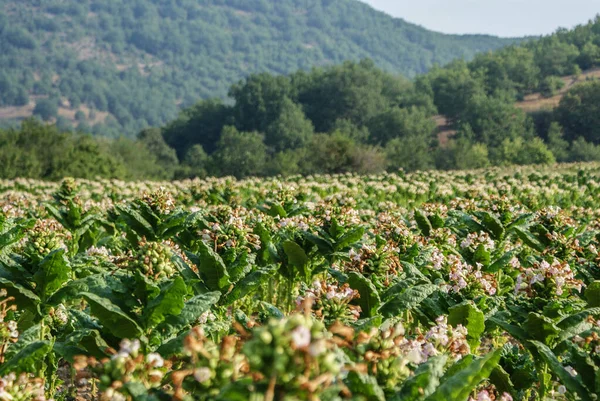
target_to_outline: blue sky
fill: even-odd
[[[578,24],[586,22],[600,12],[600,0],[410,0],[362,0],[375,8],[432,30],[448,33],[484,33],[508,37],[513,36],[538,35],[551,33],[559,27],[570,28]]]

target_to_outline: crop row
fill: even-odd
[[[0,207],[0,400],[96,399],[116,401],[177,400],[557,400],[596,400],[600,391],[600,165],[581,164],[542,169],[524,168],[441,173],[390,174],[364,177],[350,175],[238,181],[229,178],[169,183],[132,183],[66,180],[59,184],[20,180],[0,183],[4,195]]]

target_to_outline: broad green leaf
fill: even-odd
[[[524,244],[542,253],[545,249],[545,246],[528,230],[521,227],[514,227],[513,229],[517,236],[522,240]]]
[[[499,365],[491,373],[489,378],[491,383],[495,386],[497,390],[500,394],[507,393],[514,397],[516,397],[517,392],[512,382],[509,374]]]
[[[37,341],[28,344],[23,348],[9,360],[5,361],[0,367],[0,376],[3,376],[9,373],[14,373],[18,374],[23,373],[38,373],[40,368],[40,364],[48,353],[51,352],[52,344],[48,341]]]
[[[400,392],[399,391],[393,399],[399,401],[419,401],[432,394],[440,384],[440,379],[444,374],[445,368],[448,358],[445,354],[430,358],[426,363],[419,366],[412,376],[405,381]]]
[[[590,307],[600,307],[600,281],[596,280],[588,286],[585,291],[585,297]]]
[[[560,328],[555,325],[553,321],[545,316],[532,312],[528,316],[524,324],[524,327],[527,332],[529,338],[539,341],[550,346],[561,331]]]
[[[262,301],[261,302],[261,306],[267,315],[272,318],[281,319],[285,316],[283,312],[275,306],[269,303]]]
[[[18,308],[31,311],[33,313],[38,314],[39,312],[38,308],[41,301],[35,293],[21,285],[10,280],[0,277],[0,287],[6,289],[8,296],[15,297],[15,303],[18,307]]]
[[[595,325],[589,322],[589,317],[596,317],[600,316],[600,307],[594,307],[571,315],[564,318],[556,324],[559,328],[561,330],[558,336],[558,343],[562,342],[582,333],[592,328]]]
[[[496,260],[490,265],[483,270],[487,272],[494,273],[505,269],[513,258],[520,250],[511,250],[503,255],[503,256]]]
[[[65,249],[58,249],[49,254],[40,262],[38,270],[34,275],[34,279],[37,285],[36,290],[41,296],[43,300],[47,299],[51,295],[63,286],[70,279],[71,268],[65,254]]]
[[[466,368],[462,369],[442,383],[430,396],[425,399],[428,401],[466,401],[473,390],[484,380],[488,378],[491,373],[498,365],[501,354],[501,350],[496,350],[481,358],[475,360],[469,364]]]
[[[485,318],[483,312],[478,309],[472,301],[467,301],[454,306],[449,309],[448,323],[455,327],[460,324],[467,328],[468,333],[467,338],[470,346],[473,351],[475,351],[480,342],[480,336],[485,332]]]
[[[233,290],[226,295],[223,301],[223,305],[229,305],[234,302],[243,298],[247,295],[256,291],[259,287],[273,276],[276,271],[277,270],[273,267],[266,269],[262,269],[256,270],[250,273],[240,281],[234,285]]]
[[[120,308],[108,300],[88,292],[80,294],[89,303],[92,315],[96,317],[102,324],[104,329],[121,339],[126,338],[132,339],[142,336],[143,332],[139,325]]]
[[[350,272],[348,275],[348,283],[352,289],[357,290],[360,296],[356,301],[361,309],[361,317],[369,317],[374,316],[380,304],[380,298],[376,288],[372,282],[359,273],[355,272]]]
[[[385,394],[377,382],[376,378],[372,376],[359,373],[355,371],[350,371],[346,379],[346,384],[352,393],[361,396],[368,401],[385,401],[386,399]]]
[[[199,249],[198,260],[198,268],[201,277],[207,287],[212,291],[218,290],[222,292],[226,291],[231,283],[230,282],[226,266],[220,256],[206,244],[202,241],[199,241],[198,245]]]
[[[19,333],[19,337],[17,342],[9,346],[6,351],[5,355],[6,359],[9,359],[19,352],[29,344],[41,340],[42,328],[40,324],[36,324],[24,331]]]
[[[429,220],[425,214],[420,210],[415,210],[414,213],[414,217],[420,230],[424,236],[428,236],[430,235],[432,230],[433,230],[432,226]]]
[[[304,266],[308,263],[309,259],[305,252],[296,242],[287,240],[283,244],[283,248],[288,258],[290,264],[297,268],[297,269],[302,270]]]
[[[492,236],[493,239],[498,240],[502,238],[505,232],[504,228],[502,224],[496,216],[486,211],[481,213],[481,223],[485,228]]]
[[[363,236],[365,231],[364,227],[359,227],[352,229],[347,232],[339,238],[335,245],[335,250],[340,251],[349,246],[355,243],[360,240]]]
[[[562,384],[571,392],[576,394],[584,401],[592,401],[591,393],[585,388],[579,376],[573,377],[563,366],[558,359],[546,345],[538,341],[530,341],[542,360],[548,365],[550,369],[559,379]]]
[[[154,331],[159,332],[163,340],[167,339],[179,334],[180,331],[194,325],[203,314],[210,310],[210,308],[218,302],[221,296],[220,292],[216,291],[195,296],[186,302],[180,313],[176,316],[168,316],[165,321],[158,325]]]
[[[439,289],[438,286],[431,284],[425,284],[423,285],[419,285],[411,288],[398,295],[394,295],[391,300],[382,305],[379,312],[385,317],[391,317],[396,316],[405,311],[413,309],[429,296]]]
[[[147,329],[155,327],[158,324],[165,320],[166,316],[171,315],[178,315],[182,310],[184,306],[184,301],[188,291],[184,281],[181,277],[176,277],[174,280],[161,290],[160,294],[148,304],[144,311],[145,325]]]
[[[509,323],[500,318],[495,317],[497,316],[493,316],[489,318],[488,317],[488,321],[493,324],[498,326],[503,329],[509,334],[516,339],[522,343],[526,342],[529,337],[527,332],[520,327]]]

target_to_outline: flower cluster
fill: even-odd
[[[8,319],[8,312],[16,310],[16,306],[9,304],[15,299],[12,297],[7,297],[7,291],[4,289],[0,289],[0,297],[4,298],[0,302],[0,364],[4,362],[5,353],[9,345],[17,341],[19,336],[19,334],[16,321]]]
[[[5,401],[46,401],[44,383],[43,379],[37,378],[24,374],[18,376],[13,373],[0,378],[0,400]]]
[[[169,362],[164,360],[159,354],[153,353],[145,355],[140,352],[140,340],[123,340],[120,345],[120,350],[110,358],[99,361],[92,357],[78,357],[74,365],[77,370],[90,369],[96,379],[98,379],[101,392],[100,401],[124,401],[131,398],[131,391],[140,392],[140,387],[148,391],[160,387],[162,380],[170,366]]]
[[[358,291],[354,290],[347,284],[340,286],[337,284],[329,284],[323,281],[316,280],[310,288],[305,292],[303,296],[298,297],[296,301],[297,305],[302,306],[308,299],[312,304],[312,309],[315,316],[319,319],[324,321],[327,325],[339,320],[344,323],[348,323],[359,319],[361,310],[359,306],[349,304],[360,296]]]
[[[376,376],[379,383],[385,383],[391,389],[408,377],[415,367],[425,362],[431,357],[443,354],[450,356],[452,360],[458,360],[471,351],[467,341],[467,329],[460,325],[453,327],[447,324],[446,316],[437,319],[437,324],[424,333],[418,332],[409,335],[401,323],[393,324],[387,322],[379,328],[373,328],[367,332],[360,332],[355,335],[353,347],[360,356],[359,361],[365,364],[365,371]],[[332,332],[344,333],[340,326],[333,327]]]
[[[543,290],[545,295],[553,295],[562,296],[565,290],[581,292],[583,285],[582,281],[574,277],[574,273],[568,263],[554,259],[551,264],[545,260],[537,262],[530,268],[521,268],[521,273],[516,277],[515,294],[521,293],[525,293],[529,296],[533,296]]]

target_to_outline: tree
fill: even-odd
[[[217,145],[217,149],[211,158],[211,173],[219,175],[229,175],[237,178],[241,178],[249,176],[258,176],[263,174],[267,160],[267,148],[263,141],[263,136],[256,132],[239,132],[235,127],[229,126],[225,126]]]
[[[562,99],[556,111],[557,120],[561,124],[565,131],[565,139],[572,140],[582,136],[586,141],[598,144],[600,143],[600,81],[591,81],[576,86],[568,91]]]
[[[388,160],[388,169],[392,171],[402,169],[407,171],[424,170],[433,169],[434,163],[431,142],[431,138],[426,136],[414,135],[409,135],[405,137],[392,139],[388,142],[385,148],[385,152]]]
[[[163,130],[163,135],[167,144],[176,150],[177,154],[180,158],[184,157],[188,149],[195,144],[201,145],[206,152],[210,153],[214,152],[216,145],[224,126],[232,121],[232,112],[231,107],[224,105],[222,101],[217,99],[202,100],[193,106],[182,111],[177,119],[167,125]]]
[[[384,146],[391,140],[395,138],[403,138],[412,135],[422,137],[430,137],[436,128],[436,124],[424,110],[414,107],[407,109],[403,109],[394,107],[372,118],[367,125],[370,133],[369,139],[371,143],[378,144]]]
[[[434,101],[436,106],[440,113],[454,120],[458,120],[467,108],[472,99],[485,93],[483,84],[472,75],[466,63],[462,61],[457,61],[443,69],[438,68],[433,70],[428,74],[430,82],[434,95]]]
[[[200,144],[195,144],[187,152],[179,168],[176,172],[175,177],[177,179],[187,178],[204,177],[207,175],[207,170],[209,162],[209,157]]]
[[[47,98],[42,98],[37,101],[34,109],[33,114],[40,117],[45,121],[48,121],[58,116],[58,104],[56,100]]]
[[[461,121],[462,124],[469,124],[473,132],[473,141],[487,145],[490,152],[491,161],[495,163],[498,161],[495,153],[495,149],[499,148],[505,139],[513,140],[517,138],[530,138],[534,136],[532,121],[523,111],[516,107],[509,97],[499,96],[487,96],[478,96],[470,102]]]
[[[364,60],[359,63],[347,62],[340,66],[314,70],[308,78],[304,75],[295,76],[292,80],[300,80],[298,92],[298,101],[303,105],[306,115],[313,122],[316,132],[330,132],[338,120],[343,119],[347,120],[358,126],[362,126],[374,116],[390,105],[394,99],[386,98],[386,85],[388,81],[385,73],[377,69],[372,61]]]
[[[276,151],[291,150],[304,146],[309,140],[314,131],[312,123],[306,117],[300,106],[296,104],[289,98],[285,97],[282,101],[280,107],[280,115],[266,128],[265,143]]]
[[[564,162],[569,161],[569,142],[563,138],[563,131],[561,126],[556,122],[552,122],[548,130],[547,138],[548,147],[555,157],[558,162]]]
[[[291,83],[289,77],[277,76],[265,73],[250,76],[246,80],[232,86],[229,92],[229,96],[235,100],[235,105],[232,110],[236,126],[239,130],[246,131],[256,131],[265,132],[267,128],[280,114],[284,99],[293,97]]]

